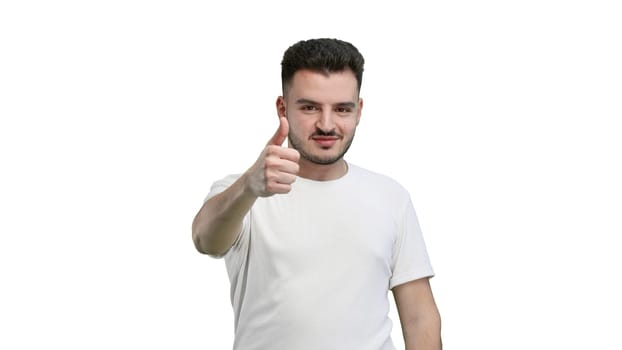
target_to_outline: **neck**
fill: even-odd
[[[335,180],[345,175],[348,170],[348,165],[343,158],[332,164],[326,165],[313,163],[306,159],[301,158],[299,162],[300,170],[298,175],[304,178],[317,181],[326,181]]]

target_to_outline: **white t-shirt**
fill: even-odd
[[[234,350],[316,350],[339,349],[376,350],[395,349],[390,337],[392,323],[388,316],[389,309],[388,290],[399,284],[433,275],[418,221],[408,193],[401,185],[387,177],[350,164],[347,174],[338,179],[330,181],[315,181],[298,177],[290,193],[258,198],[244,219],[242,229],[235,243],[224,255],[231,286],[231,299],[234,311],[235,325]],[[230,186],[240,175],[231,175],[213,184],[208,199]]]

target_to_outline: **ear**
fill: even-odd
[[[277,114],[279,118],[283,117],[287,118],[287,115],[285,101],[283,96],[279,96],[276,101],[276,104]]]
[[[360,98],[358,100],[358,112],[356,118],[356,123],[357,127],[360,121],[361,116],[363,107],[363,100],[364,99]]]

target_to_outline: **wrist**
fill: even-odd
[[[240,190],[239,194],[241,198],[246,200],[253,201],[259,196],[254,188],[252,178],[249,174],[249,171],[245,172],[240,178]]]

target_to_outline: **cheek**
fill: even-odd
[[[290,130],[293,130],[298,133],[307,131],[307,130],[311,129],[315,129],[314,123],[308,118],[290,118],[289,122],[290,128]]]
[[[344,132],[347,133],[351,133],[356,127],[356,119],[352,119],[348,118],[348,119],[343,121],[340,123],[338,123],[338,127]]]
[[[306,126],[298,120],[291,120],[294,118],[290,118],[289,123],[289,132],[301,136],[307,133],[306,128]]]

